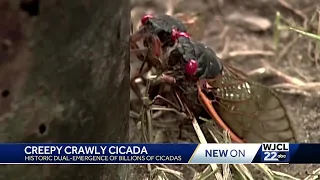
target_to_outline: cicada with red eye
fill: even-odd
[[[162,15],[154,16],[150,15],[146,15],[142,17],[141,22],[142,25],[138,31],[131,35],[130,42],[131,52],[134,52],[136,55],[143,63],[139,71],[131,79],[131,87],[137,96],[141,97],[140,91],[138,89],[135,83],[135,80],[140,77],[147,72],[151,70],[152,66],[158,69],[164,69],[163,65],[167,63],[161,61],[166,58],[161,57],[167,53],[168,48],[173,47],[176,42],[176,37],[172,31],[173,28],[181,32],[185,32],[186,28],[183,22],[168,15]],[[145,49],[140,49],[137,43],[142,40],[144,45]],[[146,55],[143,55],[142,51],[146,51]],[[147,66],[144,65],[147,64]]]
[[[150,51],[152,58],[155,57],[159,58],[162,54],[166,51],[167,47],[172,47],[175,43],[175,36],[171,36],[174,34],[171,30],[175,29],[181,32],[186,32],[186,28],[183,22],[168,15],[160,15],[158,16],[146,15],[142,17],[141,22],[142,25],[138,31],[131,35],[130,40],[131,50],[134,51],[138,58],[143,61],[146,59],[140,52],[139,54],[139,48],[137,44],[138,41],[143,40],[143,45]],[[157,66],[157,63],[154,63],[153,66]],[[151,63],[153,62],[148,62]]]
[[[169,57],[168,64],[172,67],[165,73],[165,77],[171,81],[174,90],[180,106],[186,106],[179,109],[188,109],[190,115],[199,116],[201,112],[201,108],[205,110],[210,117],[215,120],[220,127],[228,131],[233,142],[243,143],[244,142],[256,143],[267,142],[297,142],[297,130],[288,114],[284,105],[276,93],[270,89],[256,82],[251,81],[243,72],[231,66],[221,62],[212,49],[200,43],[192,41],[182,33],[182,35],[178,33],[178,47],[173,51]]]

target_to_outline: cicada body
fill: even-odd
[[[175,75],[171,75],[177,79],[176,84],[180,92],[182,98],[193,112],[199,112],[199,105],[206,110],[212,119],[216,120],[220,127],[230,132],[231,138],[234,142],[297,142],[294,126],[288,114],[285,107],[276,93],[267,87],[255,82],[249,80],[244,73],[237,69],[221,62],[214,52],[203,44],[186,40],[180,49],[176,51],[169,61],[175,71]],[[184,70],[184,78],[181,77],[181,73],[177,75],[179,70]],[[194,98],[197,93],[198,99]]]
[[[160,22],[169,22],[168,20],[164,21],[160,18],[153,21],[148,21],[149,25],[143,21],[142,24],[146,24],[140,32],[149,32],[150,36],[144,36],[146,44],[150,45],[148,49],[152,49],[151,56],[147,56],[148,62],[165,76],[170,77],[171,89],[171,95],[173,95],[179,111],[187,112],[188,115],[195,117],[202,116],[211,117],[223,129],[228,131],[233,141],[241,143],[242,142],[258,143],[265,142],[297,142],[296,130],[287,112],[285,107],[276,93],[267,87],[262,85],[247,78],[243,72],[221,62],[213,50],[203,44],[191,41],[190,37],[184,32],[175,31],[177,30],[171,27],[177,27],[180,25],[164,25]],[[153,59],[163,55],[169,53],[158,61],[160,65],[153,63]],[[166,52],[169,46],[173,47],[170,52]],[[163,35],[158,32],[162,32],[168,35]],[[147,41],[148,37],[153,37]],[[175,24],[177,21],[170,22]],[[154,91],[157,92],[157,86]],[[160,83],[159,87],[163,87]]]
[[[130,85],[132,89],[139,98],[141,98],[141,95],[135,83],[135,80],[140,77],[141,78],[147,72],[151,70],[151,68],[161,69],[165,69],[164,65],[168,64],[162,60],[169,59],[165,57],[167,53],[168,48],[174,46],[176,40],[174,35],[174,30],[185,32],[186,28],[182,21],[176,19],[170,16],[166,15],[153,16],[149,15],[145,15],[141,20],[141,26],[138,31],[131,35],[130,39],[130,43],[131,51],[135,53],[136,55],[143,63],[140,69],[131,79]],[[146,48],[141,50],[136,42],[143,40],[143,46]],[[141,52],[147,52],[144,54]],[[144,65],[147,64],[147,66]]]

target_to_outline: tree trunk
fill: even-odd
[[[127,142],[129,109],[129,48],[128,44],[129,26],[129,0],[54,0],[40,1],[40,6],[38,0],[0,0],[0,138],[0,142],[84,142],[100,143],[115,142]],[[112,180],[125,179],[127,172],[127,166],[105,165],[3,165],[0,169],[0,179],[26,179],[30,180],[45,179],[74,179],[89,180],[108,179]],[[39,4],[39,12],[36,10]]]

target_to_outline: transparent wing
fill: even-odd
[[[240,72],[239,70],[225,66],[221,77],[207,81],[210,86],[211,91],[206,94],[209,99],[213,100],[212,104],[220,117],[229,127],[232,131],[247,142],[296,142],[295,128],[293,126],[290,118],[283,104],[277,95],[270,89],[255,82],[248,81]]]

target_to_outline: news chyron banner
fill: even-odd
[[[286,143],[238,144],[24,144],[0,143],[0,164],[209,164],[213,163],[220,164],[240,164],[263,163],[289,164],[302,163],[320,163],[320,144],[292,144]]]

